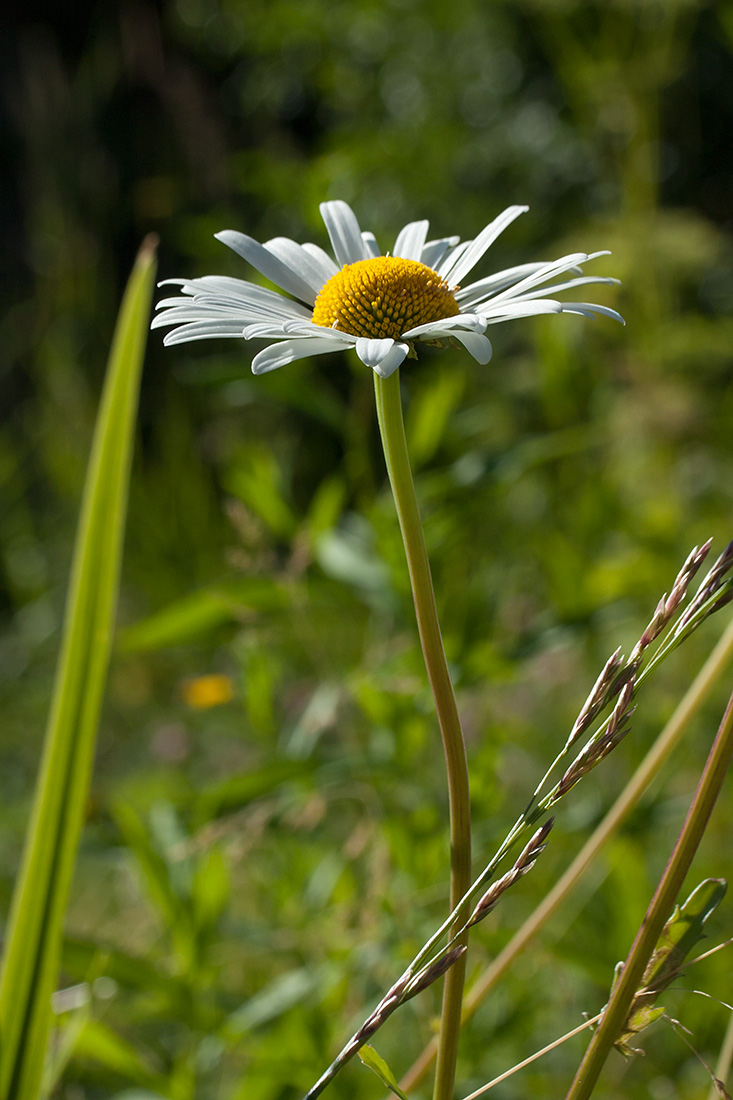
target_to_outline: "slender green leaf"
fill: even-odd
[[[367,1044],[359,1050],[359,1057],[362,1063],[373,1071],[385,1086],[402,1100],[408,1100],[406,1094],[400,1089],[393,1073],[386,1062],[373,1047]]]
[[[0,989],[0,1100],[38,1100],[51,1021],[50,997],[58,974],[64,917],[88,795],[97,727],[109,657],[116,604],[137,400],[155,272],[154,242],[145,241],[127,287],[117,324],[88,468],[76,541],[61,646],[38,784],[20,872],[12,903]]]

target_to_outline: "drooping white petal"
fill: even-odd
[[[398,341],[394,341],[391,348],[383,358],[370,362],[372,368],[376,374],[383,378],[388,378],[394,373],[404,360],[408,353],[409,349],[409,345]]]
[[[252,370],[254,374],[264,374],[296,360],[314,355],[332,353],[350,346],[346,341],[328,337],[316,338],[309,337],[282,341],[269,346],[256,355],[252,362]]]
[[[214,235],[217,239],[231,248],[251,264],[262,274],[284,290],[312,306],[316,296],[313,289],[305,279],[300,276],[265,247],[246,235],[232,230],[226,230]]]
[[[415,327],[403,334],[405,339],[420,339],[424,341],[436,340],[455,339],[462,343],[478,362],[484,364],[490,360],[492,352],[490,341],[483,334],[486,327],[486,319],[473,315],[459,315]]]
[[[441,269],[441,275],[448,281],[460,283],[462,279],[478,262],[493,242],[509,224],[522,214],[527,211],[529,207],[516,205],[506,209],[486,227],[479,234],[470,244],[460,258],[454,260]]]
[[[561,308],[563,313],[574,313],[589,317],[593,317],[595,314],[606,316],[619,322],[625,326],[625,320],[617,311],[605,306],[593,303],[585,303],[561,302]]]
[[[356,341],[355,349],[358,356],[365,365],[373,368],[384,360],[392,349],[395,342],[392,338],[384,338],[372,339],[359,337]]]
[[[410,223],[401,230],[396,240],[393,251],[393,255],[399,257],[420,262],[429,226],[429,222],[425,220]]]
[[[320,203],[320,211],[332,245],[337,265],[341,266],[369,258],[369,253],[362,238],[361,232],[357,219],[348,204],[340,200]]]
[[[451,336],[462,344],[469,352],[478,363],[484,365],[490,361],[493,351],[492,346],[488,338],[484,335],[480,333],[467,331],[459,329],[455,329],[452,333]]]

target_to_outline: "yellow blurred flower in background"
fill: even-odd
[[[204,710],[229,702],[234,698],[235,692],[232,678],[224,674],[208,674],[185,680],[181,686],[181,695],[186,705],[193,709]]]

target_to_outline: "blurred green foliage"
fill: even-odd
[[[101,0],[81,8],[16,14],[5,37],[3,219],[2,420],[0,438],[3,745],[0,892],[6,908],[39,753],[80,488],[111,327],[132,254],[148,229],[161,233],[161,275],[251,274],[211,236],[222,228],[324,241],[317,202],[343,197],[384,243],[409,219],[430,216],[435,232],[471,236],[507,204],[527,201],[532,208],[491,250],[496,268],[577,249],[612,248],[603,270],[624,282],[604,299],[625,313],[627,328],[555,316],[495,328],[495,358],[485,369],[456,352],[427,352],[403,371],[407,421],[445,635],[469,742],[477,859],[501,838],[559,745],[608,653],[633,642],[691,546],[713,534],[718,550],[733,534],[733,257],[730,229],[733,16],[729,5],[695,0],[453,0],[248,0]],[[89,818],[68,924],[67,985],[82,992],[60,998],[59,1099],[269,1100],[302,1094],[445,913],[445,799],[439,741],[416,639],[401,542],[379,452],[370,373],[352,358],[302,362],[257,380],[248,372],[252,349],[229,342],[163,350],[155,337],[147,361],[125,563],[120,630]],[[725,698],[724,684],[669,770],[561,913],[467,1028],[459,1066],[461,1096],[600,1008],[674,838]],[[644,693],[631,738],[567,802],[540,864],[476,932],[470,971],[495,954],[576,851],[674,706],[723,626],[714,619]],[[677,1099],[705,1089],[704,1070],[670,1029],[654,1025],[643,1062],[612,1064],[598,1095]],[[426,994],[393,1018],[375,1044],[398,1075],[431,1037],[436,994]],[[576,1039],[495,1093],[555,1097],[570,1080],[583,1044]],[[712,1061],[727,1019],[714,1003],[670,990],[666,1003]],[[694,874],[730,877],[731,801],[720,806]],[[354,1065],[333,1085],[333,1097],[375,1096],[376,1078]],[[729,1001],[728,966],[712,960],[699,966],[693,985]],[[234,698],[207,708],[191,686],[212,673],[229,677]],[[708,923],[711,939],[729,935],[726,902]]]

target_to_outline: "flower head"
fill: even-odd
[[[456,236],[427,241],[428,221],[411,222],[400,231],[391,253],[381,254],[373,235],[362,231],[350,206],[339,200],[323,203],[320,207],[335,259],[314,243],[299,244],[287,238],[275,238],[262,245],[244,234],[227,229],[216,236],[286,294],[242,280],[220,276],[166,280],[180,286],[180,296],[161,300],[152,327],[174,326],[165,338],[166,345],[217,337],[275,340],[253,358],[252,372],[261,374],[303,357],[353,348],[361,360],[383,378],[393,374],[418,341],[431,343],[460,342],[480,364],[490,361],[492,347],[485,333],[489,325],[514,318],[546,313],[575,313],[590,317],[601,314],[623,321],[616,311],[595,303],[558,301],[554,294],[590,283],[616,284],[616,279],[584,275],[580,265],[607,252],[569,254],[555,261],[525,264],[461,285],[499,234],[528,207],[510,206],[473,239],[461,243]]]

